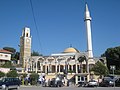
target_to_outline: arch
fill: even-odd
[[[53,72],[52,67],[52,62],[55,61],[55,58],[51,56],[47,58],[46,59],[47,63],[48,61],[48,72],[52,73]]]
[[[37,61],[37,66],[38,70],[41,70],[40,63],[40,61]]]
[[[26,33],[26,37],[28,37],[28,33]]]

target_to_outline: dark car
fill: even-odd
[[[106,87],[114,86],[114,79],[113,79],[110,77],[104,77],[101,83],[99,83],[99,86]]]
[[[86,83],[85,81],[78,81],[78,87],[83,87],[87,84]]]
[[[119,86],[120,88],[120,78],[118,78],[115,82],[115,86]]]
[[[2,78],[0,81],[0,89],[4,90],[13,89],[19,89],[20,85],[21,82],[20,82],[19,78]]]
[[[62,80],[58,77],[56,78],[52,78],[49,85],[51,87],[62,87],[63,85],[63,84]]]

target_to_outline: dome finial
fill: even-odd
[[[72,47],[72,44],[70,44],[70,47]]]

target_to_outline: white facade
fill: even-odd
[[[10,61],[11,59],[11,54],[5,53],[1,53],[0,51],[0,60],[5,60]]]
[[[4,50],[0,50],[0,63],[1,65],[5,63],[6,62],[11,60],[11,55],[12,53],[8,51]]]
[[[89,12],[87,4],[86,3],[85,14],[85,18],[84,19],[86,27],[87,35],[87,48],[88,56],[89,58],[93,58],[92,44],[92,40],[91,31],[91,21],[90,12]]]
[[[66,76],[67,79],[75,78],[75,83],[78,84],[79,77],[80,78],[84,78],[84,81],[89,80],[89,76],[88,78],[89,73],[87,71],[86,67],[90,67],[94,65],[95,63],[95,61],[90,62],[88,61],[89,64],[87,66],[87,60],[83,60],[82,62],[79,62],[78,58],[84,55],[84,56],[88,54],[84,52],[80,52],[76,49],[71,47],[66,49],[61,53],[51,54],[51,56],[33,56],[29,58],[26,58],[26,66],[24,70],[29,73],[31,72],[35,72],[40,74],[41,75],[45,75],[46,77],[46,79],[56,77],[57,74],[62,74],[63,76],[65,72]]]

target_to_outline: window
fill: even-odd
[[[28,33],[26,33],[26,37],[28,37]]]
[[[1,53],[0,56],[3,56]]]
[[[5,57],[8,57],[8,55],[5,55]]]

